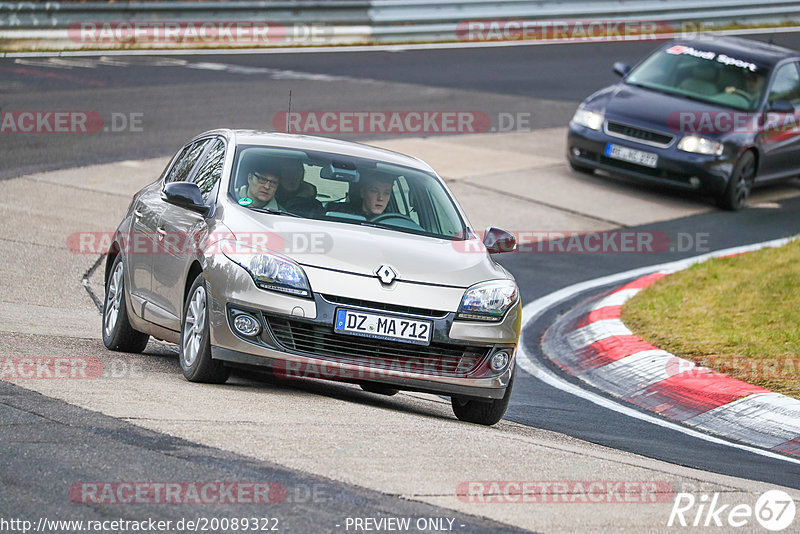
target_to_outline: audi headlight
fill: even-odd
[[[495,280],[476,284],[467,289],[460,304],[457,317],[463,319],[491,321],[499,321],[510,307],[518,301],[518,289],[516,283],[511,280]]]
[[[572,121],[579,125],[584,126],[593,130],[600,130],[602,126],[604,118],[603,113],[589,110],[582,108],[578,108],[573,116]]]
[[[286,257],[277,254],[262,251],[243,245],[236,244],[234,251],[224,251],[225,256],[246,270],[259,288],[280,292],[303,297],[310,297],[311,293],[309,282],[303,270],[297,263]]]
[[[718,156],[723,153],[724,146],[722,143],[692,134],[683,137],[678,144],[677,148],[686,152]]]

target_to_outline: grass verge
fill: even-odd
[[[747,382],[800,399],[800,239],[779,248],[769,248],[733,257],[713,259],[661,279],[638,294],[623,307],[622,320],[635,334],[663,350]]]

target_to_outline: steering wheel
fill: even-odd
[[[726,94],[735,95],[745,100],[748,105],[752,102],[752,96],[747,92],[739,88],[735,88],[731,91],[726,91]]]
[[[422,230],[422,227],[417,224],[413,219],[406,215],[397,213],[386,213],[377,216],[370,220],[370,222],[381,223],[385,223],[388,221],[396,220],[402,224],[392,224],[393,226],[408,227]]]

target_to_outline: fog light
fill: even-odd
[[[696,188],[700,186],[701,181],[698,177],[694,176],[689,179],[689,180],[692,187]]]
[[[253,316],[243,313],[237,315],[234,320],[234,328],[241,334],[247,336],[255,336],[260,333],[261,327],[258,321]]]
[[[576,157],[578,157],[581,155],[581,151],[579,148],[575,147],[573,147],[572,150],[572,155]]]
[[[510,361],[510,357],[507,352],[501,351],[496,353],[491,357],[490,361],[490,365],[493,371],[499,372],[504,370],[508,365]]]

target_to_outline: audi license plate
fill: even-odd
[[[653,153],[633,149],[609,143],[606,147],[605,155],[608,157],[652,168],[657,166],[658,155]]]
[[[424,345],[429,345],[432,326],[431,321],[422,321],[405,318],[368,313],[346,309],[337,309],[334,331],[340,333],[373,338],[391,340]]]

